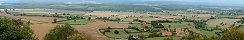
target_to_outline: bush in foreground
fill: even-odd
[[[82,39],[80,38],[75,37],[78,36],[78,37],[80,36],[75,34],[79,34],[77,31],[68,24],[64,24],[66,25],[58,25],[53,29],[48,32],[50,33],[47,33],[44,39],[45,40],[68,40],[68,38],[73,39]],[[73,35],[75,38],[72,38]],[[69,38],[69,36],[70,36],[70,37]]]
[[[22,20],[21,22],[21,19],[15,20],[17,19],[12,19],[5,17],[0,17],[0,40],[37,40],[36,37],[33,36],[33,31],[30,29],[29,24],[24,24]]]
[[[75,34],[73,35],[68,37],[68,40],[86,40],[84,37],[79,34]]]

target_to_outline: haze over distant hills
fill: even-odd
[[[215,6],[233,6],[244,7],[244,3],[241,3],[239,2],[243,0],[231,0],[233,1],[229,0],[0,0],[0,4],[5,3],[60,3],[75,4],[87,3],[96,4],[141,4],[156,5],[194,5],[198,6],[200,5]]]
[[[75,2],[88,1],[100,1],[113,2],[123,2],[128,1],[126,2],[131,1],[177,1],[190,2],[203,2],[216,3],[226,3],[231,4],[229,3],[234,4],[244,4],[243,2],[244,0],[0,0],[1,3],[3,1],[8,2]]]

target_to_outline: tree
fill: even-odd
[[[8,10],[6,9],[4,9],[4,12],[8,14]]]
[[[79,34],[75,34],[73,35],[68,37],[68,40],[86,40],[84,37]]]
[[[222,38],[218,37],[213,36],[213,37],[203,39],[206,40],[222,40],[220,39]]]
[[[88,20],[91,20],[91,17],[88,17]]]
[[[167,37],[169,38],[165,38],[164,40],[173,40],[173,38],[171,37]]]
[[[12,19],[13,22],[15,22],[14,25],[18,25],[19,26],[24,25],[24,24],[21,19],[17,19],[16,21],[16,19]]]
[[[236,28],[232,28],[228,30],[222,35],[221,39],[226,40],[244,40],[244,33],[240,31]]]
[[[52,16],[54,17],[58,17],[59,16],[58,13],[56,13]]]
[[[77,20],[74,20],[75,23]]]
[[[114,31],[115,34],[119,34],[119,31],[117,30]]]
[[[163,25],[158,22],[160,21],[151,21],[151,25],[156,28],[164,28],[164,26]]]
[[[156,37],[160,36],[156,33],[153,33],[149,34],[149,37]]]
[[[57,13],[54,14],[57,15]]]
[[[116,18],[115,21],[121,21],[121,19],[120,18]]]
[[[192,34],[181,38],[183,40],[244,40],[244,33],[238,30],[238,29],[234,27],[232,28],[231,28],[225,31],[224,32],[222,35],[215,37],[217,36],[215,36],[208,38],[203,35],[194,33],[193,34],[191,33]]]
[[[181,40],[202,40],[207,37],[204,35],[199,34],[195,33],[191,33],[190,35],[182,37]]]
[[[211,16],[210,19],[215,19],[215,17],[213,16]]]
[[[47,33],[44,39],[45,40],[67,40],[68,36],[69,36],[79,33],[77,31],[68,24],[63,24],[65,25],[58,25],[53,29],[48,32],[50,33]]]
[[[106,28],[109,29],[111,29],[111,27]]]
[[[24,22],[20,20],[21,21],[16,21],[16,19],[12,19],[5,17],[0,17],[0,40],[36,40],[36,39],[33,35],[33,31],[29,28],[28,24],[24,25],[20,24],[22,25],[16,23],[20,22]]]
[[[26,23],[29,25],[32,23],[29,21]]]
[[[30,27],[28,26],[23,26],[25,27],[21,27],[21,31],[19,32],[23,35],[21,35],[23,39],[21,40],[36,40],[38,39],[34,36],[32,35],[34,34]]]
[[[145,36],[143,34],[139,34],[138,36],[138,40],[145,40]]]
[[[105,32],[111,32],[110,29],[104,29]]]
[[[239,21],[236,22],[239,23],[244,24],[244,19],[243,19]]]
[[[127,31],[124,27],[123,30],[127,33],[129,33],[129,31]]]
[[[206,21],[202,20],[198,20],[200,21],[196,21],[192,22],[194,23],[196,28],[204,28],[206,25]]]
[[[53,23],[56,23],[57,21],[57,19],[53,19]]]
[[[156,26],[159,24],[159,21],[151,21],[151,25]]]
[[[64,12],[63,15],[66,15]]]
[[[131,40],[138,40],[135,38],[133,38],[133,35],[131,35],[126,39]]]

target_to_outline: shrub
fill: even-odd
[[[53,19],[53,23],[56,23],[57,21],[57,19]]]
[[[154,27],[156,28],[163,28],[165,27],[161,24],[159,24]]]
[[[129,24],[134,24],[131,22],[129,22]]]
[[[138,30],[138,27],[134,27],[130,26],[127,28],[132,29]]]
[[[144,34],[139,34],[138,37],[139,37],[138,40],[145,40],[145,38]]]
[[[115,34],[119,34],[119,31],[117,30],[114,31]]]
[[[66,25],[59,25],[57,26],[53,29],[48,32],[50,33],[47,33],[44,39],[47,40],[63,40],[69,38],[67,37],[78,33],[75,29],[68,24],[64,24]]]
[[[29,24],[28,24],[22,23],[24,22],[20,20],[22,19],[15,20],[17,19],[12,19],[5,17],[0,17],[0,40],[36,40],[36,38],[32,35],[34,34],[30,27],[29,28]]]
[[[130,32],[125,29],[123,30],[127,33],[128,33]]]
[[[73,35],[68,37],[68,40],[86,40],[84,37],[79,34],[75,34]]]
[[[104,32],[111,32],[110,29],[104,29]]]
[[[111,27],[106,28],[109,29],[111,29]]]
[[[159,32],[161,30],[156,30],[154,29],[149,32]]]
[[[156,33],[152,33],[148,35],[150,36],[148,37],[156,37],[161,36]]]

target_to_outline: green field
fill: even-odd
[[[218,17],[235,17],[239,15],[237,15],[218,15]]]
[[[131,24],[128,26],[135,27],[140,27],[142,25],[140,24]]]
[[[239,30],[244,32],[244,26],[240,26],[242,27],[239,27]]]
[[[231,26],[233,23],[234,25],[234,22],[241,20],[239,19],[214,19],[210,20],[206,22],[208,28],[209,27],[216,27],[216,25],[221,26],[221,28],[227,28]],[[227,25],[225,25],[223,26],[219,24],[223,23]],[[237,23],[236,25],[238,25]]]
[[[110,29],[111,32],[105,32],[105,34],[103,35],[105,35],[112,38],[123,38],[121,39],[127,38],[131,33],[136,32],[140,32],[139,31],[132,29],[126,29],[127,31],[132,32],[130,33],[126,33],[124,30],[124,29]],[[119,34],[115,34],[114,31],[117,30],[119,31]]]
[[[124,18],[120,20],[127,22],[131,22],[135,19],[137,19],[145,21],[149,23],[152,23],[150,22],[155,20],[152,18]]]
[[[165,26],[163,27],[170,28],[186,28],[193,27],[194,24],[187,22],[184,22],[180,23],[160,23]],[[189,24],[190,24],[190,25],[189,26]],[[169,25],[170,25],[170,26],[169,27]]]
[[[89,20],[83,19],[77,19],[76,22],[73,20],[64,21],[60,22],[56,22],[59,24],[63,24],[66,23],[73,24],[78,25],[76,24],[81,25],[83,25],[88,24],[94,22]]]
[[[42,11],[38,12],[39,11],[35,12],[24,12],[22,13],[28,16],[37,16],[48,15],[48,12],[40,12]]]

